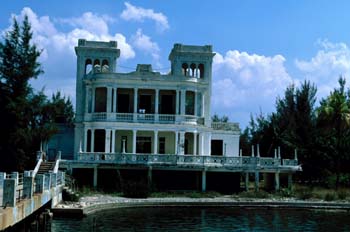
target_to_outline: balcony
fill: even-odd
[[[97,113],[91,113],[85,114],[85,121],[93,121],[116,122],[140,123],[147,123],[170,124],[181,124],[200,125],[204,125],[204,118],[191,115],[185,115],[163,114],[155,114],[133,113],[113,113],[99,112]]]
[[[301,171],[301,168],[297,160],[263,157],[254,157],[244,156],[236,157],[214,156],[183,155],[165,154],[141,154],[119,153],[114,153],[80,152],[78,155],[77,160],[71,162],[102,164],[112,164],[134,166],[157,166],[173,168],[184,168],[197,169],[206,168],[230,170],[245,171],[260,169],[267,171],[269,170],[274,171],[278,170]]]

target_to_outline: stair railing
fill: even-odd
[[[34,179],[40,167],[41,163],[42,163],[45,156],[44,151],[38,151],[37,154],[37,163],[32,173],[32,176]]]
[[[61,151],[58,151],[57,154],[55,162],[55,167],[54,165],[53,173],[57,173],[58,172],[59,164],[59,163],[61,159]]]

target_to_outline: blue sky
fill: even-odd
[[[275,98],[283,94],[285,87],[292,83],[297,85],[305,79],[310,80],[318,86],[318,99],[324,97],[336,86],[339,75],[344,75],[348,80],[350,72],[350,32],[348,24],[350,20],[350,1],[248,1],[187,1],[183,0],[173,1],[158,0],[142,1],[74,1],[2,0],[2,6],[0,10],[0,31],[4,32],[10,25],[12,16],[16,16],[20,20],[25,13],[29,15],[34,33],[34,40],[43,51],[41,58],[45,74],[31,83],[37,89],[45,88],[45,92],[49,95],[58,90],[75,100],[75,77],[76,61],[73,49],[79,38],[99,40],[117,40],[121,51],[121,57],[118,62],[118,72],[129,72],[139,63],[152,63],[154,69],[165,72],[169,69],[168,55],[174,43],[192,44],[199,45],[212,44],[216,54],[213,64],[213,81],[212,112],[221,115],[228,115],[231,121],[240,122],[243,129],[246,125],[251,114],[268,113],[274,110]]]

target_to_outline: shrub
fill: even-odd
[[[341,200],[345,200],[347,197],[347,192],[344,190],[339,190],[337,193],[337,197]]]
[[[132,181],[131,180],[123,182],[122,187],[122,192],[124,197],[135,198],[147,198],[150,194],[150,190],[148,185],[147,182],[143,181]]]
[[[337,198],[336,197],[335,193],[326,193],[324,197],[324,200],[327,201],[333,201]]]
[[[281,189],[277,192],[277,196],[278,195],[282,197],[293,197],[294,195],[293,191],[289,189]]]
[[[296,194],[298,199],[304,200],[309,199],[313,197],[313,194],[312,189],[306,187],[304,188],[300,188]]]
[[[245,192],[240,193],[239,195],[240,197],[253,198],[268,198],[269,196],[269,194],[267,192],[260,190],[259,191]]]

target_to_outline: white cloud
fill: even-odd
[[[159,62],[160,55],[160,51],[159,47],[157,43],[152,41],[150,37],[144,34],[143,35],[142,29],[138,29],[135,35],[133,35],[131,40],[134,47],[138,49],[147,53],[151,54],[151,55],[155,62]]]
[[[155,11],[152,9],[147,9],[140,7],[134,6],[128,2],[123,3],[125,4],[126,9],[124,9],[120,16],[123,19],[129,21],[135,21],[142,22],[146,19],[150,19],[154,21],[155,21],[156,24],[159,31],[163,31],[170,28],[169,27],[167,17],[162,13],[153,12]]]
[[[337,82],[341,74],[348,79],[350,75],[350,50],[348,46],[344,43],[333,43],[327,40],[318,40],[317,44],[320,48],[314,57],[307,61],[303,60],[295,59],[295,66],[297,67],[304,77],[316,83],[318,88],[318,95],[321,97],[328,95],[331,90],[338,85]]]
[[[254,112],[258,113],[261,108],[265,112],[272,112],[277,95],[282,95],[286,87],[293,82],[285,67],[285,58],[281,55],[276,55],[271,57],[243,52],[235,50],[229,50],[224,56],[218,53],[214,58],[213,66],[212,113],[219,113],[228,115],[232,121],[239,121],[245,124],[249,121],[250,112]]]
[[[39,16],[30,8],[24,7],[19,15],[12,15],[12,17],[16,17],[18,21],[22,21],[25,15],[27,15],[31,24],[33,35],[33,42],[43,51],[40,60],[43,66],[45,73],[36,80],[32,81],[33,88],[40,89],[45,85],[45,93],[50,95],[59,88],[65,95],[70,97],[75,104],[75,81],[76,57],[73,49],[77,45],[78,39],[83,38],[89,40],[107,41],[114,40],[118,42],[118,47],[121,51],[121,60],[127,60],[135,57],[135,53],[132,47],[128,42],[123,34],[118,33],[112,34],[108,31],[109,25],[116,20],[106,15],[99,16],[90,12],[83,13],[80,17],[64,19],[51,19],[47,16]],[[63,24],[66,31],[59,30],[56,24]],[[12,27],[8,27],[5,31]],[[12,20],[9,21],[12,25]]]

